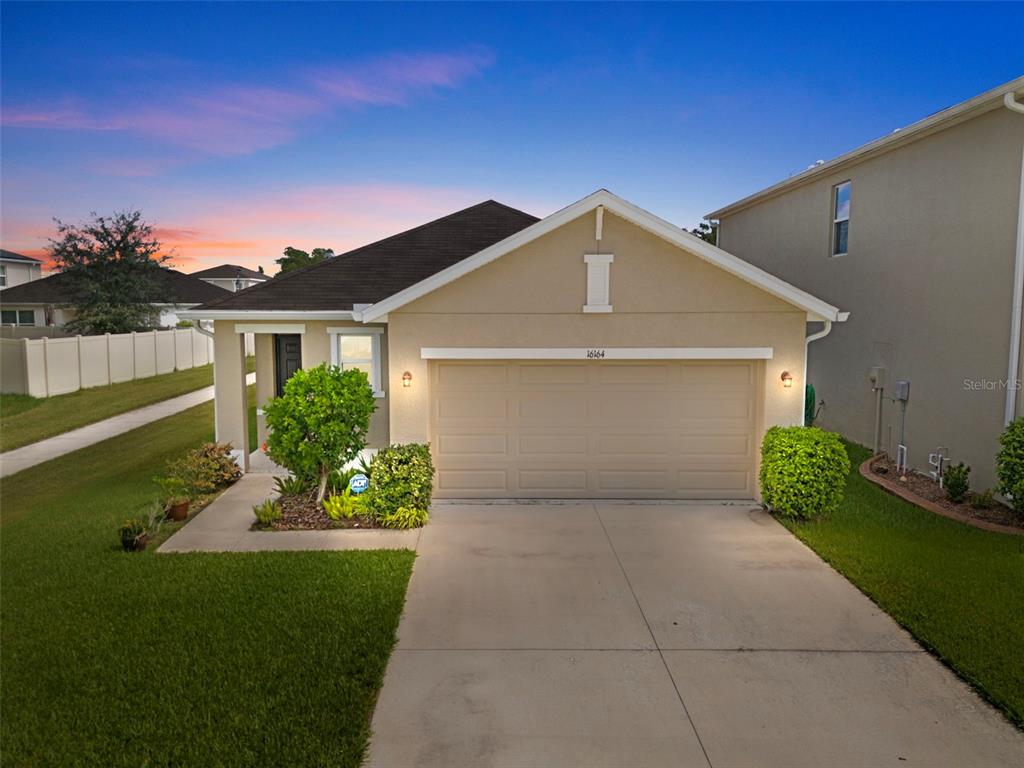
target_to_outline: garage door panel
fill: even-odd
[[[581,497],[626,498],[751,498],[754,493],[755,430],[760,376],[756,363],[748,361],[717,363],[686,361],[617,362],[444,361],[432,363],[431,384],[432,441],[438,473],[438,497]]]

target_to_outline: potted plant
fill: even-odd
[[[164,506],[167,518],[173,521],[182,521],[187,518],[190,502],[190,498],[186,484],[182,479],[176,476],[171,476],[164,478],[159,478],[157,481],[164,493]]]
[[[130,552],[141,551],[145,549],[148,538],[148,527],[145,521],[139,518],[130,518],[123,523],[119,530],[120,539],[122,547],[125,551]]]

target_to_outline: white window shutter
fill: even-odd
[[[583,257],[587,267],[587,302],[583,308],[583,313],[607,313],[612,312],[612,306],[610,300],[610,266],[614,259],[613,254],[588,254]]]

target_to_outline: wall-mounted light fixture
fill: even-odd
[[[412,376],[411,372],[407,371],[402,374],[402,381],[403,387],[407,388],[411,386]]]
[[[793,379],[792,375],[788,371],[784,371],[781,375],[781,379],[784,387],[788,388],[792,387]]]

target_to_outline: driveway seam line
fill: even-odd
[[[643,620],[666,673],[667,674],[679,701],[701,749],[709,768],[713,768],[709,755],[694,721],[665,658],[661,648],[645,614],[622,562],[607,530],[596,503],[592,503],[592,508],[612,552]]]

